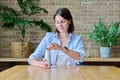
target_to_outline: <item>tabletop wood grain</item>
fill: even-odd
[[[26,65],[17,65],[17,66],[10,68],[1,72],[0,73],[0,80],[120,80],[120,68],[119,68],[112,66],[56,66],[50,68],[52,69],[43,69],[39,67],[32,66]]]

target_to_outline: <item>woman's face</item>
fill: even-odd
[[[57,15],[55,18],[55,25],[58,31],[61,32],[65,32],[63,33],[68,32],[69,25],[71,22],[71,20],[67,20],[62,17],[63,16]]]

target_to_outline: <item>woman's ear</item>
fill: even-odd
[[[71,18],[69,21],[69,24],[71,24]]]

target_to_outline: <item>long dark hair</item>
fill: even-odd
[[[68,29],[68,33],[72,33],[74,30],[74,26],[72,16],[70,11],[66,8],[61,8],[59,9],[58,9],[54,15],[54,19],[55,21],[55,17],[58,15],[62,16],[63,18],[67,20],[71,20],[71,24],[70,24]],[[58,32],[59,34],[59,32],[56,28],[56,32]]]

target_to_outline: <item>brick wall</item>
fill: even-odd
[[[74,23],[75,27],[75,33],[78,34],[82,34],[84,43],[85,45],[85,49],[87,53],[89,52],[92,57],[98,57],[99,55],[99,46],[97,45],[89,39],[88,34],[87,36],[88,31],[90,31],[94,23],[102,16],[102,20],[106,23],[108,23],[112,21],[120,21],[120,0],[40,0],[39,2],[40,6],[48,10],[49,13],[44,15],[37,14],[37,15],[31,17],[31,18],[42,19],[50,25],[54,32],[54,24],[53,15],[58,8],[65,7],[69,8],[73,16]],[[0,28],[0,55],[3,56],[11,56],[9,46],[11,41],[16,41],[20,39],[20,37],[18,29],[6,30],[4,30]],[[27,33],[26,40],[28,40],[34,43],[34,48],[36,48],[38,44],[45,34],[47,32],[43,31],[42,31],[38,28],[31,28]],[[0,0],[1,3],[13,8],[18,9],[18,6],[16,0]],[[120,44],[119,45],[113,46],[112,52],[112,56],[120,57]],[[120,40],[118,41],[120,42]]]

